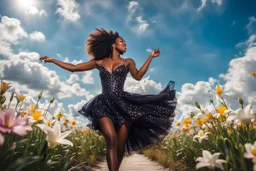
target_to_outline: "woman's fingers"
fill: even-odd
[[[47,56],[43,56],[39,58],[40,62],[44,61],[44,63],[46,63],[48,58],[50,57]]]

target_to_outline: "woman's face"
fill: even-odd
[[[116,50],[121,54],[125,53],[127,48],[126,43],[122,37],[118,37],[118,39],[117,37],[114,44],[113,44]]]

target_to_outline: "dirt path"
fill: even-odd
[[[128,157],[124,157],[120,168],[119,171],[171,171],[168,169],[164,169],[164,167],[153,161],[152,161],[143,155],[139,154],[134,154]],[[108,171],[107,163],[106,160],[98,164],[99,168],[94,168],[91,170],[96,171]]]

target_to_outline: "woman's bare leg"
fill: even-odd
[[[122,124],[117,130],[118,147],[118,169],[120,168],[122,160],[124,155],[125,145],[128,135],[129,129],[131,124],[129,123],[125,123],[127,124]]]
[[[109,170],[110,171],[118,171],[118,167],[117,150],[117,137],[115,128],[113,123],[111,119],[107,117],[101,117],[99,121],[100,127],[104,136],[106,143],[106,157]]]

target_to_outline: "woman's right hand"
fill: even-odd
[[[49,62],[47,63],[53,62],[53,59],[47,56],[43,56],[39,58],[40,62],[44,61],[44,63],[46,63]]]

